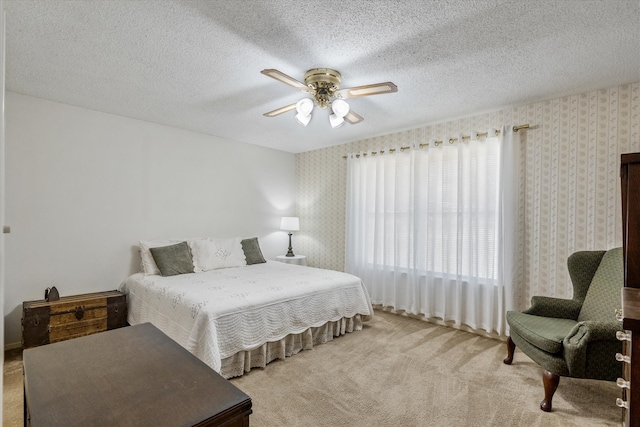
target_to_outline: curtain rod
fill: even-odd
[[[513,132],[517,132],[523,129],[527,129],[531,126],[528,124],[524,124],[512,127]],[[488,137],[488,131],[483,133],[477,133],[476,138]],[[451,144],[459,140],[457,138],[451,138],[447,141]],[[461,137],[462,141],[471,139],[471,136],[467,135]],[[429,145],[429,143],[422,143],[418,145],[420,149]],[[412,148],[408,146],[406,147],[401,147],[399,151],[403,151]],[[435,141],[435,146],[438,146],[444,142],[442,141]],[[388,150],[391,154],[397,150],[392,148]],[[500,134],[500,130],[496,130],[496,136]],[[378,152],[373,152],[370,154],[374,155],[378,154]],[[343,155],[342,158],[346,159],[349,156]],[[367,157],[367,152],[362,155]],[[385,153],[381,149],[380,154]],[[355,157],[360,157],[359,153]]]

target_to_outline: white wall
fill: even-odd
[[[5,83],[5,29],[4,0],[0,0],[0,225],[3,229],[0,232],[0,342],[4,342],[4,313],[3,309],[4,305],[5,283],[5,239],[4,235],[5,213],[5,153],[4,130]],[[0,378],[0,400],[3,396],[3,378]],[[0,365],[4,366],[4,352],[0,353]],[[3,420],[3,409],[0,407],[0,420]]]
[[[24,300],[42,299],[46,287],[55,285],[62,296],[88,292],[116,289],[128,275],[139,270],[138,240],[203,236],[228,237],[259,237],[265,257],[272,259],[287,248],[287,235],[279,229],[280,216],[294,215],[295,158],[292,154],[183,130],[66,105],[9,92],[6,99],[6,224],[11,225],[11,234],[6,235],[5,343],[10,347],[21,340],[21,305]]]

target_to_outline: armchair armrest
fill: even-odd
[[[578,323],[567,336],[563,339],[563,346],[566,360],[571,376],[584,378],[585,374],[587,349],[589,344],[598,341],[607,341],[619,343],[615,333],[622,330],[622,325],[616,322],[588,321],[584,321]]]
[[[525,313],[545,317],[571,319],[576,320],[578,316],[583,303],[573,300],[556,298],[543,296],[533,296],[531,302],[531,307],[523,312]]]

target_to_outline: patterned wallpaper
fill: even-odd
[[[621,220],[619,166],[621,153],[640,151],[640,82],[502,110],[304,153],[296,155],[297,197],[297,214],[300,218],[301,229],[296,236],[296,252],[308,256],[308,265],[344,271],[345,250],[346,160],[341,157],[347,153],[382,149],[397,145],[405,145],[415,131],[426,139],[440,139],[506,125],[530,124],[532,128],[521,132],[520,235],[519,256],[522,270],[516,294],[518,307],[526,308],[532,295],[546,295],[570,298],[572,290],[566,266],[567,256],[577,250],[606,249],[621,245]]]

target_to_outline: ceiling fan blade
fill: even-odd
[[[351,124],[356,124],[364,120],[364,118],[351,110],[350,110],[344,118],[345,121]]]
[[[383,82],[385,83],[380,83],[355,87],[342,89],[336,92],[338,97],[343,98],[353,98],[374,95],[378,94],[393,93],[398,91],[397,87],[394,83],[390,82]]]
[[[276,116],[292,110],[296,108],[296,103],[295,103],[288,105],[269,112],[263,114],[264,116],[269,117],[274,117]]]
[[[305,92],[309,92],[309,87],[303,83],[275,69],[263,69],[261,73],[272,78],[295,88]]]

